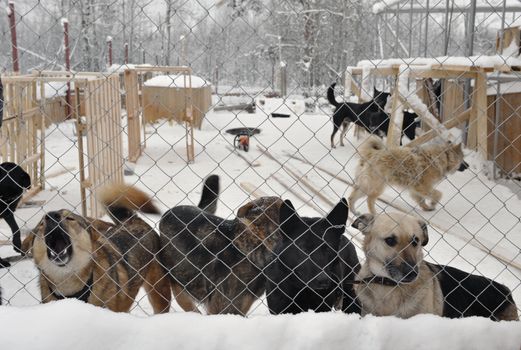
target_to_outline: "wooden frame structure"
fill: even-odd
[[[96,194],[99,189],[108,184],[123,182],[124,158],[122,154],[122,148],[121,135],[123,131],[121,124],[120,80],[116,74],[106,75],[95,73],[80,73],[45,71],[40,71],[29,74],[16,76],[3,76],[2,80],[8,91],[8,97],[6,101],[7,119],[14,118],[18,124],[23,124],[25,120],[30,114],[34,114],[39,122],[39,127],[41,134],[40,153],[28,155],[23,151],[26,143],[21,135],[17,138],[14,144],[20,155],[13,159],[22,164],[30,164],[33,158],[39,161],[39,180],[43,189],[45,165],[44,131],[45,127],[43,120],[45,100],[45,85],[49,82],[59,82],[70,83],[75,90],[76,102],[72,108],[76,121],[76,128],[78,135],[79,168],[82,215],[96,217],[100,217],[104,211],[98,202]],[[37,88],[41,90],[41,99],[37,101],[35,92]],[[23,103],[12,100],[17,96]],[[85,110],[85,116],[81,115],[80,110]],[[87,142],[85,151],[84,136]],[[87,209],[87,200],[90,205]],[[85,105],[80,107],[80,102]]]
[[[399,77],[400,73],[400,65],[394,65],[383,67],[371,67],[371,75],[381,77],[394,79],[394,86],[392,92],[392,108],[390,126],[387,140],[388,146],[398,146],[401,132],[401,126],[394,122],[399,119],[404,107],[412,108],[431,129],[408,144],[412,147],[428,141],[439,135],[440,130],[453,128],[467,121],[469,122],[469,128],[467,140],[467,147],[475,149],[487,160],[488,153],[487,107],[487,78],[486,74],[494,71],[509,72],[519,68],[505,65],[490,67],[436,64],[427,68],[423,65],[407,65],[409,79],[415,79],[419,80],[428,78],[439,79],[464,78],[473,80],[473,88],[469,98],[471,102],[470,107],[455,115],[446,117],[444,124],[436,123],[434,118],[427,118],[424,111],[410,104],[407,100],[407,96],[402,96]],[[362,76],[364,70],[360,67],[347,67],[346,72],[346,84],[350,84],[352,90],[357,96],[361,96],[361,90],[351,77]]]
[[[0,132],[0,157],[3,162],[13,162],[20,165],[31,177],[32,187],[29,193],[25,198],[29,197],[44,189],[45,185],[44,171],[45,167],[45,128],[44,119],[45,95],[43,91],[44,86],[34,81],[13,81],[13,76],[2,76],[2,81],[4,88],[4,115],[3,122]],[[37,98],[38,92],[42,97],[39,101]]]
[[[144,79],[141,77],[147,73],[155,73],[178,74],[183,76],[184,86],[188,88],[188,92],[185,96],[185,103],[186,109],[182,121],[185,127],[185,131],[187,158],[187,162],[193,162],[195,157],[194,140],[193,98],[192,83],[192,69],[184,66],[135,66],[134,68],[126,69],[124,74],[126,97],[126,103],[128,124],[128,157],[130,162],[136,162],[141,155],[146,144],[145,137],[145,129],[146,123],[143,113],[143,106],[142,95]]]

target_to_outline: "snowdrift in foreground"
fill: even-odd
[[[0,330],[6,337],[0,337],[0,349],[155,349],[329,349],[482,349],[520,350],[521,342],[521,322],[493,322],[487,319],[476,318],[452,320],[430,315],[420,315],[408,320],[402,320],[392,317],[366,317],[361,320],[358,316],[339,313],[316,314],[311,312],[298,315],[242,317],[229,315],[207,316],[191,313],[173,313],[143,318],[127,314],[118,314],[74,300],[65,300],[44,305],[22,308],[0,307]]]

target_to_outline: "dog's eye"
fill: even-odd
[[[419,241],[418,237],[414,236],[411,242],[412,246],[414,247],[418,246],[419,242]]]
[[[391,246],[392,247],[396,245],[397,244],[397,240],[395,236],[392,236],[388,237],[384,239],[387,245]]]
[[[71,221],[75,221],[74,217],[70,216],[66,216],[66,218],[65,216],[66,220]]]

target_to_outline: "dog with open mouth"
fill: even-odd
[[[47,213],[23,243],[22,248],[32,256],[40,273],[39,280],[42,302],[45,303],[66,298],[74,298],[118,312],[129,312],[140,288],[144,286],[155,313],[168,312],[170,307],[171,293],[169,281],[164,270],[156,259],[159,249],[159,236],[146,222],[137,216],[136,211],[159,214],[159,210],[155,206],[148,195],[135,188],[124,185],[116,185],[100,192],[101,201],[107,210],[114,223],[80,216],[68,210],[60,210]]]
[[[433,264],[423,260],[423,248],[429,241],[427,224],[423,220],[406,214],[394,213],[376,215],[365,214],[357,218],[352,225],[363,233],[364,237],[363,249],[366,259],[353,283],[356,294],[361,303],[362,315],[371,314],[379,316],[393,316],[408,318],[421,313],[428,313],[453,318],[476,316],[486,317],[495,320],[518,320],[517,308],[509,288],[485,277],[468,273],[453,267]]]

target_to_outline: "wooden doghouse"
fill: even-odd
[[[143,99],[144,115],[146,123],[153,123],[160,119],[173,120],[180,123],[184,121],[187,99],[187,93],[183,76],[181,75],[160,75],[145,81],[143,88]],[[192,94],[193,116],[194,126],[200,129],[205,115],[210,108],[211,104],[211,86],[202,78],[192,75],[191,79],[192,83]]]

